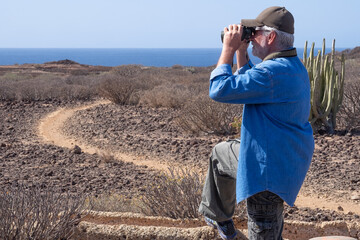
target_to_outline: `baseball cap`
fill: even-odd
[[[246,27],[260,27],[265,25],[287,33],[294,34],[294,20],[293,15],[284,7],[274,6],[266,9],[261,12],[256,19],[242,19],[240,24]]]

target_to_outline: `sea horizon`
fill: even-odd
[[[76,62],[80,64],[100,66],[107,66],[111,67],[116,66],[133,64],[138,65],[158,67],[169,67],[176,65],[199,67],[205,67],[215,65],[217,62],[221,52],[221,48],[0,48],[0,65],[42,64],[48,62],[63,60],[68,59]],[[251,46],[248,51],[250,58],[255,64],[261,62],[260,58],[254,57],[251,53]],[[302,59],[304,48],[297,48],[298,56]],[[353,48],[335,48],[336,51],[341,51]],[[326,48],[326,53],[331,52],[331,48]],[[315,48],[315,54],[316,52],[322,48]],[[311,50],[308,46],[308,52]]]

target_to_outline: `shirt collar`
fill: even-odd
[[[297,53],[296,48],[293,48],[285,50],[279,52],[275,52],[271,53],[264,58],[263,61],[264,61],[276,58],[285,57],[292,57],[297,56]]]

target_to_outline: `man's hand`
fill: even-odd
[[[242,32],[243,30],[241,25],[240,25],[232,24],[234,25],[229,25],[229,27],[228,28],[224,27],[224,32],[223,47],[221,55],[217,65],[218,66],[222,64],[232,64],[233,58],[236,51],[238,55],[237,59],[240,55],[241,63],[243,63],[243,61],[247,62],[245,53],[246,54],[247,49],[249,42],[248,44],[245,40],[241,41]],[[241,55],[245,55],[242,58]],[[239,65],[239,61],[238,59],[238,63]]]
[[[240,47],[241,41],[242,30],[242,26],[240,25],[232,24],[234,25],[229,25],[228,29],[226,26],[224,29],[224,34],[223,47],[224,49],[234,53]]]

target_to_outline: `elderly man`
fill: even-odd
[[[311,162],[314,147],[313,132],[308,120],[310,109],[310,85],[307,71],[297,56],[296,50],[293,46],[294,36],[294,19],[291,13],[283,7],[271,7],[266,9],[255,19],[243,19],[240,25],[232,25],[224,29],[223,48],[216,69],[211,73],[209,94],[212,99],[219,102],[235,104],[244,104],[240,144],[234,141],[226,142],[217,145],[213,150],[199,210],[204,216],[207,223],[217,229],[223,239],[234,239],[237,233],[232,220],[235,204],[246,199],[248,214],[248,233],[249,239],[282,239],[283,219],[283,202],[293,206]],[[248,59],[247,51],[249,40],[253,44],[252,53],[263,61],[255,66]],[[254,29],[248,41],[241,38],[245,27]],[[231,63],[236,52],[237,68],[236,72],[232,74]]]

